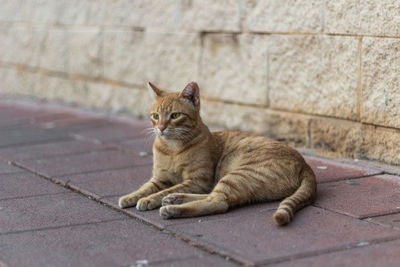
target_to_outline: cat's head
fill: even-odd
[[[186,140],[193,137],[193,131],[201,120],[199,114],[200,107],[199,88],[196,82],[189,83],[180,93],[169,93],[160,89],[151,83],[149,82],[147,85],[150,93],[155,100],[150,113],[150,118],[156,134],[164,139]]]

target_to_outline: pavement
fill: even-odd
[[[230,266],[243,265],[254,266],[400,266],[400,168],[366,161],[326,158],[318,156],[307,150],[300,150],[316,173],[318,182],[318,196],[314,205],[305,208],[297,213],[292,223],[284,227],[277,227],[271,218],[279,202],[255,204],[231,210],[224,214],[185,219],[163,220],[156,211],[140,212],[133,208],[123,210],[118,207],[117,201],[120,196],[133,191],[150,178],[152,166],[152,137],[146,134],[149,122],[118,117],[113,117],[91,112],[40,103],[0,100],[0,266]]]

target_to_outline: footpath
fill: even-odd
[[[316,202],[297,213],[293,222],[285,227],[277,227],[271,218],[279,202],[255,204],[231,210],[225,214],[185,219],[163,220],[157,211],[140,212],[133,208],[121,210],[117,203],[119,196],[132,192],[150,178],[152,169],[152,137],[146,134],[149,123],[144,121],[104,116],[75,109],[42,104],[0,100],[0,266],[211,266],[267,266],[400,266],[400,168],[364,161],[325,158],[314,155],[309,151],[300,150],[317,175],[318,195]]]

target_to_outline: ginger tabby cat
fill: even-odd
[[[156,136],[153,146],[154,161],[153,168],[153,177],[138,190],[119,199],[119,206],[123,208],[134,206],[141,211],[150,210],[160,207],[160,215],[164,218],[190,217],[227,212],[229,208],[253,202],[270,201],[283,199],[273,217],[277,225],[284,225],[291,221],[296,211],[313,202],[316,195],[316,182],[314,173],[298,152],[282,143],[265,137],[237,131],[210,132],[207,126],[203,123],[199,113],[200,107],[199,88],[196,83],[190,82],[181,93],[167,93],[148,82],[149,90],[154,97],[155,102],[151,111],[151,119]]]

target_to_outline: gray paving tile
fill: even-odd
[[[294,258],[312,253],[319,253],[360,244],[376,239],[400,237],[400,232],[385,228],[349,217],[313,207],[307,207],[296,214],[294,221],[285,227],[277,227],[270,218],[274,211],[263,213],[248,213],[243,216],[232,217],[227,219],[213,220],[166,227],[180,233],[189,238],[228,254],[255,263],[263,263],[274,262],[278,260]]]
[[[280,267],[289,266],[308,267],[341,266],[364,267],[373,267],[377,266],[394,267],[399,266],[400,260],[400,255],[399,250],[400,244],[400,240],[376,244],[370,244],[347,250],[330,253],[317,256],[304,258],[291,261],[283,262],[279,264],[270,265],[273,266]]]
[[[210,264],[214,266],[229,266],[233,265],[217,256],[210,255],[171,236],[131,219],[60,228],[14,234],[0,235],[0,254],[3,260],[11,266],[99,266],[137,266],[141,262],[147,262],[148,267],[158,264],[172,266],[182,263],[195,263],[195,266],[204,266]]]
[[[0,175],[0,200],[12,198],[26,197],[31,196],[47,194],[52,194],[66,192],[70,192],[70,191],[62,187],[35,175],[30,173],[24,172],[20,173],[6,174]]]
[[[125,153],[111,149],[109,150],[95,150],[88,153],[74,155],[70,155],[51,158],[26,160],[17,161],[20,164],[29,169],[40,173],[46,176],[55,177],[59,177],[63,176],[89,172],[121,168],[130,167],[147,164],[149,164],[153,161],[151,157],[143,157],[130,153]]]
[[[394,214],[379,216],[371,218],[367,218],[364,220],[371,222],[379,224],[384,226],[389,227],[396,228],[394,229],[400,230],[400,213],[396,213]]]
[[[66,193],[62,194],[45,195],[18,199],[12,199],[0,201],[0,233],[6,233],[11,232],[45,228],[95,222],[114,219],[125,218],[126,216],[121,213],[110,209],[100,204],[86,198],[76,193]]]
[[[23,170],[22,169],[12,165],[6,162],[2,161],[0,161],[0,174],[4,174],[15,173],[23,172]]]
[[[70,185],[74,185],[77,188],[88,191],[96,195],[101,197],[127,194],[139,188],[143,184],[150,179],[152,172],[152,166],[150,163],[147,165],[121,169],[103,171],[73,175],[69,175],[59,178]]]
[[[0,131],[0,148],[4,148],[16,146],[20,146],[30,144],[40,143],[53,141],[58,140],[64,140],[71,139],[67,132],[61,131],[57,131],[57,132],[49,130],[33,128],[26,128],[22,129],[16,129],[6,130]]]
[[[346,164],[335,161],[318,158],[315,157],[305,156],[306,161],[312,168],[315,174],[316,174],[317,182],[321,183],[326,182],[341,180],[351,178],[373,175],[382,173],[382,171],[378,169]]]
[[[88,152],[95,150],[105,149],[109,146],[100,145],[89,142],[87,142],[76,140],[62,140],[59,141],[44,143],[29,145],[12,147],[0,149],[0,156],[10,161],[19,161],[31,159],[40,159],[65,155],[77,154],[81,153]]]
[[[152,154],[152,148],[154,140],[154,136],[144,136],[144,137],[132,139],[128,139],[121,142],[116,145],[118,145],[124,149],[127,149],[132,151],[136,153],[143,153]]]
[[[380,175],[365,178],[327,183],[318,185],[318,196],[315,205],[327,209],[352,216],[358,218],[362,218],[400,212],[400,177],[388,175]]]
[[[130,123],[114,122],[116,121],[106,120],[104,126],[96,129],[91,129],[83,130],[76,134],[77,138],[96,141],[99,143],[113,143],[124,140],[142,136],[146,133],[145,129],[150,127],[150,123],[142,121],[137,121]]]
[[[123,210],[133,216],[157,226],[162,229],[166,228],[170,226],[190,223],[203,222],[213,220],[228,219],[233,217],[237,217],[246,216],[250,213],[263,214],[269,213],[276,210],[280,202],[267,202],[263,203],[252,204],[245,206],[235,208],[230,210],[226,213],[206,216],[187,218],[183,218],[164,220],[159,214],[159,209],[148,211],[139,211],[134,207],[125,209]],[[101,199],[105,203],[119,209],[118,202],[119,196],[114,196]],[[272,220],[272,217],[269,217],[268,220]]]

